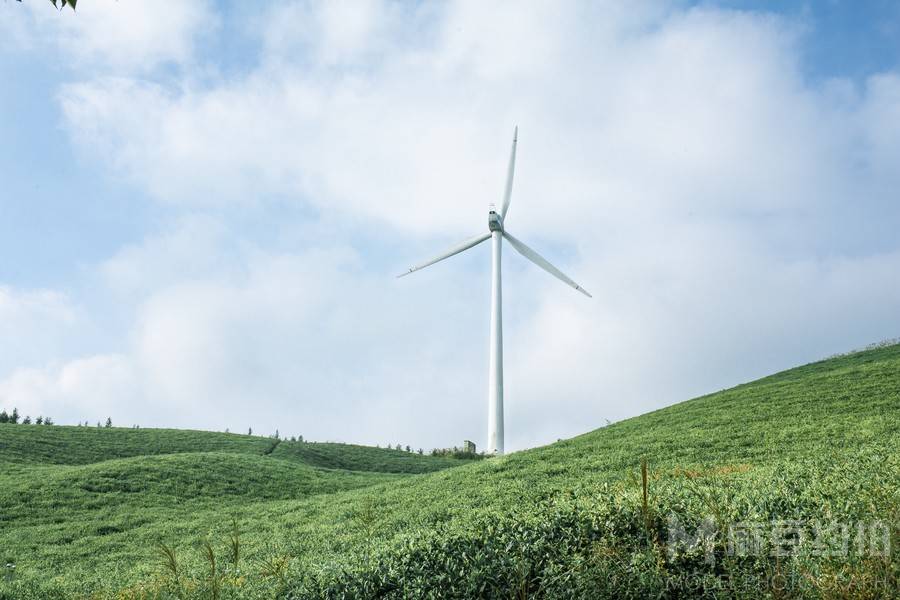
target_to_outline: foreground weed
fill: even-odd
[[[237,520],[236,518],[232,518],[232,526],[227,540],[228,546],[229,557],[232,568],[237,571],[239,567],[240,554],[241,550],[241,544],[240,533]]]
[[[208,573],[207,582],[212,600],[219,600],[221,592],[221,583],[217,566],[217,562],[214,548],[208,538],[204,538],[200,543],[201,555],[206,562],[208,567]]]
[[[259,573],[265,578],[273,579],[279,584],[279,588],[282,589],[286,586],[287,580],[287,573],[290,562],[290,557],[282,553],[274,553],[259,560]]]

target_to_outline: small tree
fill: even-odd
[[[25,425],[29,425],[32,423],[31,418],[30,416],[26,416],[23,420],[22,423]]]
[[[54,424],[51,418],[49,416],[44,418],[44,425],[52,425]]]
[[[299,435],[297,439],[298,439],[299,442],[304,442],[304,439],[302,435]]]
[[[281,439],[280,438],[279,430],[277,428],[274,437],[277,440]]]
[[[97,421],[96,426],[97,428],[101,428],[102,426],[100,421]]]
[[[38,425],[42,425],[43,423],[43,418],[42,416],[38,416],[36,419],[35,423]]]
[[[9,416],[5,409],[1,411],[0,412],[0,423],[8,423],[9,421]]]
[[[412,452],[411,446],[407,445],[405,447],[406,452]]]
[[[247,435],[251,436],[253,435],[253,431],[251,426],[249,429],[248,427],[248,433]]]
[[[9,417],[9,422],[13,424],[18,424],[20,416],[18,412],[17,408],[13,408],[12,414]]]
[[[424,455],[424,450],[421,448],[418,449],[418,454],[420,455]]]
[[[395,450],[400,451],[402,450],[401,444],[396,444],[395,449]]]
[[[112,422],[111,417],[108,417],[105,424],[105,428],[111,428],[112,426]]]

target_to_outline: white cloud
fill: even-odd
[[[50,290],[22,291],[5,286],[0,288],[0,326],[4,326],[4,334],[8,333],[8,329],[13,327],[25,320],[36,319],[69,322],[73,321],[75,317],[75,312],[68,300],[63,294]]]
[[[226,227],[215,218],[199,215],[188,215],[169,225],[161,232],[143,241],[126,245],[114,255],[99,265],[97,283],[115,293],[119,302],[140,301],[162,287],[202,278],[210,273],[228,269],[230,254],[226,249],[228,233]]]
[[[0,374],[17,366],[43,363],[47,356],[53,356],[65,351],[79,334],[83,334],[84,317],[65,294],[49,290],[20,290],[0,285],[0,339],[5,340],[0,349]]]
[[[160,64],[168,63],[183,64],[191,61],[197,36],[211,32],[219,21],[207,0],[196,0],[188,2],[134,2],[110,0],[93,0],[80,3],[76,15],[67,9],[57,12],[43,2],[22,3],[23,12],[9,17],[16,19],[13,31],[18,31],[19,44],[32,44],[38,47],[54,45],[67,65],[93,71],[99,67],[118,71],[137,72],[148,71]]]
[[[864,133],[861,140],[863,144],[863,156],[853,158],[862,159],[864,166],[868,168],[867,174],[879,183],[886,184],[886,189],[877,190],[882,193],[888,193],[900,184],[900,173],[897,168],[900,157],[900,73],[891,73],[871,77],[867,83],[867,96],[859,111],[859,117]]]
[[[391,35],[403,39],[416,27],[436,32],[433,40],[390,49],[365,69],[318,70],[330,60],[313,51],[319,62],[303,70],[286,64],[292,59],[302,65],[311,57],[282,47],[281,62],[212,89],[172,89],[144,82],[101,80],[72,85],[63,93],[63,105],[75,137],[164,201],[200,206],[258,202],[271,195],[299,198],[319,209],[377,219],[408,230],[440,232],[479,226],[484,205],[499,199],[506,142],[515,121],[523,125],[515,220],[559,232],[570,229],[569,210],[590,216],[586,223],[663,211],[670,216],[695,211],[729,216],[801,210],[824,201],[820,196],[846,192],[846,153],[880,116],[884,85],[875,80],[859,104],[848,107],[805,85],[796,68],[795,34],[779,21],[745,14],[697,10],[661,18],[648,9],[645,31],[623,17],[625,30],[578,22],[581,12],[547,4],[545,12],[498,4],[490,12],[462,2],[449,6],[446,14],[412,13],[408,20],[390,19]],[[304,4],[290,4],[273,18],[276,28],[303,21],[316,38],[327,38],[334,25]],[[364,49],[370,37],[348,33]]]
[[[123,407],[128,406],[127,414],[131,416],[151,414],[143,397],[141,388],[128,358],[120,355],[96,355],[42,368],[18,368],[0,382],[0,401],[4,407],[16,407],[22,415],[51,416],[57,424],[72,424],[91,419],[100,419],[112,415],[124,415]]]
[[[405,8],[399,3],[390,3],[377,0],[338,0],[325,3],[302,2],[278,3],[265,12],[261,20],[262,37],[264,46],[263,54],[270,66],[288,67],[291,62],[302,62],[308,65],[313,64],[326,68],[357,66],[368,62],[393,45],[390,34],[396,28]]]
[[[438,439],[449,434],[443,428],[449,421],[463,428],[462,417],[480,413],[480,402],[462,411],[448,403],[422,406],[421,389],[433,388],[438,399],[461,387],[448,374],[461,371],[445,343],[461,336],[437,327],[444,339],[418,342],[432,326],[425,314],[410,316],[412,301],[383,274],[362,272],[354,250],[339,245],[295,253],[275,254],[247,247],[233,266],[212,271],[192,281],[159,286],[140,304],[131,352],[144,380],[143,388],[176,424],[205,427],[293,432],[320,439],[363,440],[382,443],[402,436],[403,441]],[[444,284],[427,292],[432,301],[451,286]],[[442,374],[432,362],[448,365],[449,371]],[[436,421],[426,427],[415,416]]]

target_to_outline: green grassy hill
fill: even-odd
[[[268,438],[200,431],[49,426],[0,424],[0,561],[16,565],[14,579],[6,581],[0,576],[0,598],[47,597],[58,588],[66,590],[62,597],[81,597],[96,588],[109,588],[110,572],[121,574],[123,565],[135,564],[135,574],[144,573],[147,552],[159,542],[171,539],[197,541],[211,518],[221,525],[258,504],[279,500],[296,500],[395,481],[416,472],[428,472],[464,464],[469,461],[426,456],[400,451],[330,443],[324,444],[281,441]],[[49,571],[64,585],[45,585]],[[107,567],[94,571],[97,561]]]
[[[267,438],[211,432],[185,430],[76,427],[54,426],[14,426],[0,424],[0,461],[24,464],[42,463],[76,465],[127,457],[194,452],[218,452],[263,454],[272,448],[275,441]]]
[[[296,598],[508,598],[787,597],[882,598],[897,595],[900,560],[900,346],[890,346],[819,362],[615,424],[551,446],[431,472],[446,465],[433,458],[381,450],[316,444],[271,446],[271,440],[235,436],[235,446],[181,454],[152,449],[152,430],[140,430],[142,450],[129,453],[127,438],[98,451],[71,448],[73,455],[99,458],[61,466],[52,451],[28,451],[54,442],[48,438],[74,436],[55,447],[69,451],[79,428],[0,426],[0,458],[10,469],[0,479],[0,553],[17,567],[0,586],[0,598],[274,598],[290,594]],[[700,525],[707,527],[707,543],[694,545],[672,533],[694,533]],[[758,549],[738,544],[747,528],[765,533]],[[232,518],[238,527],[239,551],[235,561]],[[641,460],[648,463],[646,488],[641,479]],[[197,543],[208,540],[211,556]]]
[[[460,465],[460,460],[454,458],[425,456],[410,452],[346,444],[324,443],[302,443],[286,442],[278,445],[272,453],[273,457],[285,460],[297,461],[323,468],[370,472],[395,473],[426,473]]]

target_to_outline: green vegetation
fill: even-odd
[[[889,346],[819,362],[615,424],[560,443],[504,457],[469,463],[392,450],[297,443],[210,433],[0,425],[0,559],[16,565],[0,575],[0,598],[249,598],[563,598],[738,597],[883,598],[898,595],[900,535],[900,346]],[[768,545],[747,549],[734,534],[749,525],[761,527]],[[696,531],[707,532],[704,544],[690,539]],[[794,531],[773,540],[773,529]]]
[[[19,426],[2,428],[0,436],[0,462],[35,464],[44,463],[77,465],[118,458],[188,452],[221,452],[263,454],[273,444],[271,439],[231,434],[182,430],[73,427],[58,427]]]
[[[278,445],[271,456],[285,460],[297,460],[310,465],[324,468],[371,472],[394,473],[426,473],[460,465],[460,460],[455,458],[426,456],[403,450],[385,449],[354,445],[327,443],[295,443],[287,442]],[[481,458],[476,455],[473,459]]]

